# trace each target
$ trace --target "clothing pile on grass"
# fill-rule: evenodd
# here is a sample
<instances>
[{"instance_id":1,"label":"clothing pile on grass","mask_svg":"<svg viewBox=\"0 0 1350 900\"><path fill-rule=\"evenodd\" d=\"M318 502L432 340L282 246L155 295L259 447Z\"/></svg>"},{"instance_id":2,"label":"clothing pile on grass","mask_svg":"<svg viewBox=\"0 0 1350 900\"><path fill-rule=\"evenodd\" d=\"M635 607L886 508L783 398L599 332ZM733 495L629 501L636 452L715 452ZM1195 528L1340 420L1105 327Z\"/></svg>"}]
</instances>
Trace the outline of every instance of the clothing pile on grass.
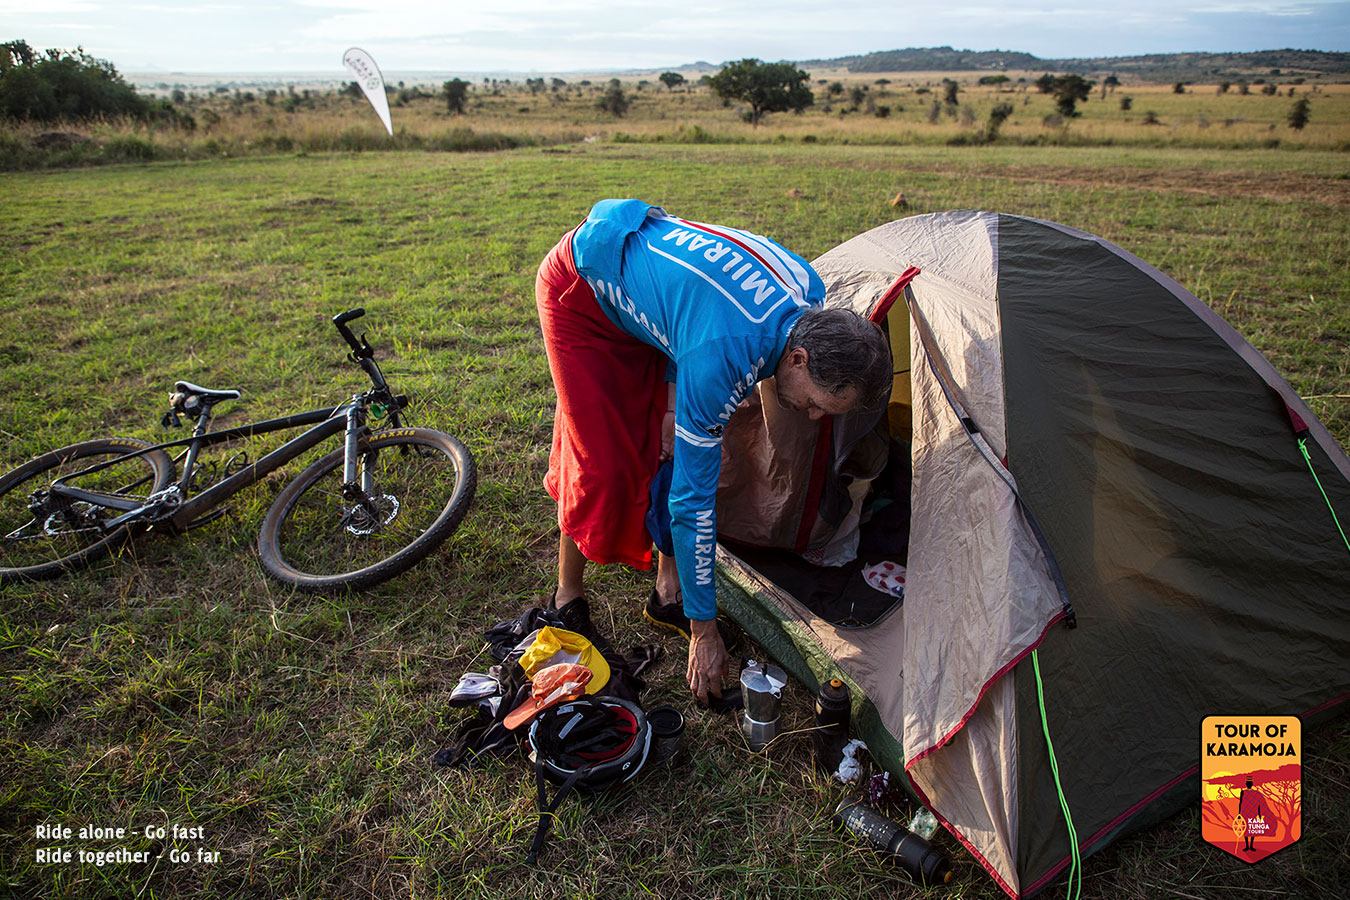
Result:
<instances>
[{"instance_id":1,"label":"clothing pile on grass","mask_svg":"<svg viewBox=\"0 0 1350 900\"><path fill-rule=\"evenodd\" d=\"M451 694L451 705L473 709L455 732L452 746L436 754L437 765L468 767L490 757L509 754L527 741L534 768L540 817L526 860L535 863L557 808L572 789L597 794L632 780L646 763L652 744L652 729L639 701L645 684L640 675L663 654L657 645L639 645L620 656L590 622L587 600L579 598L561 610L530 608L517 618L499 623L485 632L495 664L485 673L465 673ZM547 797L547 783L558 787L551 801Z\"/></svg>"},{"instance_id":2,"label":"clothing pile on grass","mask_svg":"<svg viewBox=\"0 0 1350 900\"><path fill-rule=\"evenodd\" d=\"M515 752L528 732L520 727L533 717L526 717L509 728L506 719L515 709L533 706L533 679L544 669L559 664L583 665L592 675L585 685L585 695L617 698L640 705L640 694L646 687L641 674L661 657L663 648L652 644L638 645L619 655L607 639L592 625L585 597L566 604L562 610L532 607L515 619L502 621L485 631L493 664L486 672L464 674L450 696L450 706L474 710L457 727L450 746L434 755L436 765L468 768L486 759Z\"/></svg>"}]
</instances>

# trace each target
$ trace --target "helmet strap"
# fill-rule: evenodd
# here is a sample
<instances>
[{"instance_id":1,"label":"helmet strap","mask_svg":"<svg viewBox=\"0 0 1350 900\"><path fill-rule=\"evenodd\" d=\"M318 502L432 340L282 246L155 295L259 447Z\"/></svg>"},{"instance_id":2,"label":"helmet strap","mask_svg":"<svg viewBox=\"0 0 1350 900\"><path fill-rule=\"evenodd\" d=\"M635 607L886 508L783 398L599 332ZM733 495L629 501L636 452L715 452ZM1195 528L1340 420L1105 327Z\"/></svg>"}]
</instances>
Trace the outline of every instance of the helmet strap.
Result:
<instances>
[{"instance_id":1,"label":"helmet strap","mask_svg":"<svg viewBox=\"0 0 1350 900\"><path fill-rule=\"evenodd\" d=\"M537 800L540 811L540 816L535 835L527 853L527 863L532 865L536 863L538 854L542 848L549 830L556 815L556 810L564 798L573 788L580 778L591 771L593 765L584 766L571 772L560 786L552 801L546 802L546 789L545 768L542 760L537 760L534 765L536 778Z\"/></svg>"}]
</instances>

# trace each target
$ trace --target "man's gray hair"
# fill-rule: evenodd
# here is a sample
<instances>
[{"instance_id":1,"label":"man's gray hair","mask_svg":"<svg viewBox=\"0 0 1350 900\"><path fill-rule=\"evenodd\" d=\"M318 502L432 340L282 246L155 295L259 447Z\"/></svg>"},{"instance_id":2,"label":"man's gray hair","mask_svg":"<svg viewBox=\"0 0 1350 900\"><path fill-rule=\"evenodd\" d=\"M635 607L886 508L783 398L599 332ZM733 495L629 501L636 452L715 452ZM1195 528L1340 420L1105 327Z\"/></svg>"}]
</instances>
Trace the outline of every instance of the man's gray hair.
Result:
<instances>
[{"instance_id":1,"label":"man's gray hair","mask_svg":"<svg viewBox=\"0 0 1350 900\"><path fill-rule=\"evenodd\" d=\"M880 405L891 387L894 369L889 343L882 329L867 319L847 309L812 307L805 311L793 327L785 353L799 347L808 351L807 371L812 381L834 395L853 387L858 391L858 408L870 409Z\"/></svg>"}]
</instances>

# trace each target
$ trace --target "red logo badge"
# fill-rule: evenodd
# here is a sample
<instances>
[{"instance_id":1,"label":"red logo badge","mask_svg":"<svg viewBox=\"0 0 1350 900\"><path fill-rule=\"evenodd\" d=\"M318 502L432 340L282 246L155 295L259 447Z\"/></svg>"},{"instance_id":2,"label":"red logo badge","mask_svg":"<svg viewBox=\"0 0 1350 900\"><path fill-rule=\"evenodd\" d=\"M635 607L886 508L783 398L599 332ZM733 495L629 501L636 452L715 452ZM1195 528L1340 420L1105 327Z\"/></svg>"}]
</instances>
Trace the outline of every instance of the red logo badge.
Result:
<instances>
[{"instance_id":1,"label":"red logo badge","mask_svg":"<svg viewBox=\"0 0 1350 900\"><path fill-rule=\"evenodd\" d=\"M1254 863L1297 841L1301 835L1301 722L1297 716L1211 716L1204 719L1201 728L1202 839L1248 863Z\"/></svg>"}]
</instances>

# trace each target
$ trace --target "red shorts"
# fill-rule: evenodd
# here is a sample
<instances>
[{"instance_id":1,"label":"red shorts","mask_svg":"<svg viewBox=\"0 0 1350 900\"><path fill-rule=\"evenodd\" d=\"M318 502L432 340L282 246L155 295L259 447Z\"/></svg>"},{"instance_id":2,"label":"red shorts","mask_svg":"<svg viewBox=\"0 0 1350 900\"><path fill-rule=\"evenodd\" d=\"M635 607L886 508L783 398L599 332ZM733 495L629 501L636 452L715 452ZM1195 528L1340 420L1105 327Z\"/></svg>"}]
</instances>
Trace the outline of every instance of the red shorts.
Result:
<instances>
[{"instance_id":1,"label":"red shorts","mask_svg":"<svg viewBox=\"0 0 1350 900\"><path fill-rule=\"evenodd\" d=\"M536 301L554 385L558 396L549 466L543 486L558 503L559 529L574 540L584 557L596 563L618 562L645 569L650 567L652 543L644 522L650 499L650 484L660 459L660 430L667 399L665 376L669 359L660 351L622 332L602 311L591 289L576 271L569 231L541 263L536 283Z\"/></svg>"}]
</instances>

